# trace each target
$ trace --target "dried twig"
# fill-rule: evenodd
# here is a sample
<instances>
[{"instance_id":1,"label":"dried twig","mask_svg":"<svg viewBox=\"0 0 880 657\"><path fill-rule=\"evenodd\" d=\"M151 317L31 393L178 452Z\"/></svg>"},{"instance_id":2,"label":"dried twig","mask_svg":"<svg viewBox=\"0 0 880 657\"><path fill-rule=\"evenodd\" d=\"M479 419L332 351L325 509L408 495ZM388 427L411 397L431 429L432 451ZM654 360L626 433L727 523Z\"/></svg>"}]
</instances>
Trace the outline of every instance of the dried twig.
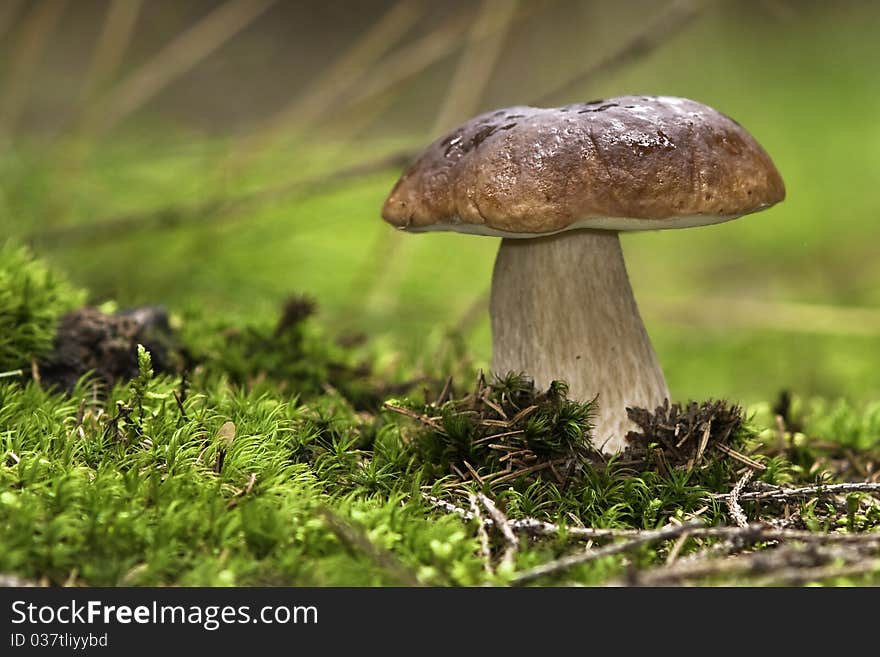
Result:
<instances>
[{"instance_id":1,"label":"dried twig","mask_svg":"<svg viewBox=\"0 0 880 657\"><path fill-rule=\"evenodd\" d=\"M811 582L816 582L836 578L844 578L853 577L875 573L880 573L880 559L859 560L845 565L831 565L803 568L790 567L779 570L768 576L751 581L752 586L801 585Z\"/></svg>"},{"instance_id":2,"label":"dried twig","mask_svg":"<svg viewBox=\"0 0 880 657\"><path fill-rule=\"evenodd\" d=\"M701 436L701 437L694 460L694 465L698 466L700 465L711 434L712 420L710 418L705 427ZM680 443L675 446L680 447Z\"/></svg>"},{"instance_id":3,"label":"dried twig","mask_svg":"<svg viewBox=\"0 0 880 657\"><path fill-rule=\"evenodd\" d=\"M470 512L472 517L478 519L478 526L477 533L480 544L480 553L484 560L484 567L487 572L492 573L491 556L491 551L489 541L489 536L487 530L487 522L482 516L479 509L476 496L472 493L469 493ZM458 510L464 511L462 508Z\"/></svg>"},{"instance_id":4,"label":"dried twig","mask_svg":"<svg viewBox=\"0 0 880 657\"><path fill-rule=\"evenodd\" d=\"M605 557L632 551L647 544L679 537L686 532L690 532L703 526L702 522L694 521L680 525L670 525L658 530L644 531L638 536L627 541L593 549L577 554L566 556L519 573L510 580L512 585L521 585L544 576L556 574L576 566Z\"/></svg>"},{"instance_id":5,"label":"dried twig","mask_svg":"<svg viewBox=\"0 0 880 657\"><path fill-rule=\"evenodd\" d=\"M856 482L850 483L830 484L826 485L820 484L815 486L795 488L787 488L775 487L764 490L745 492L739 495L739 501L786 501L807 499L813 497L829 497L842 494L861 492L876 494L880 494L880 483ZM724 498L729 494L713 494L714 499Z\"/></svg>"},{"instance_id":6,"label":"dried twig","mask_svg":"<svg viewBox=\"0 0 880 657\"><path fill-rule=\"evenodd\" d=\"M743 476L739 479L730 492L727 498L727 505L731 516L739 527L748 527L748 519L742 508L739 504L739 497L743 489L751 479L755 470L747 470Z\"/></svg>"},{"instance_id":7,"label":"dried twig","mask_svg":"<svg viewBox=\"0 0 880 657\"><path fill-rule=\"evenodd\" d=\"M615 580L606 585L637 585L641 586L668 585L709 578L728 577L736 575L771 573L763 584L805 582L834 576L846 567L831 566L819 570L816 566L824 566L833 561L842 561L846 564L860 564L859 573L870 572L876 568L877 559L870 560L868 568L864 557L877 549L878 541L862 541L861 545L855 544L839 546L808 545L808 546L785 545L769 551L759 551L730 557L714 558L702 556L687 561L683 560L672 566L660 566L650 570L631 574L625 581Z\"/></svg>"},{"instance_id":8,"label":"dried twig","mask_svg":"<svg viewBox=\"0 0 880 657\"><path fill-rule=\"evenodd\" d=\"M720 443L715 443L714 447L725 454L756 470L766 470L766 466L731 448L727 445Z\"/></svg>"},{"instance_id":9,"label":"dried twig","mask_svg":"<svg viewBox=\"0 0 880 657\"><path fill-rule=\"evenodd\" d=\"M492 518L495 527L499 529L505 541L505 548L500 565L504 570L513 567L516 554L519 548L519 541L513 531L505 514L499 510L492 500L485 495L481 493L476 496Z\"/></svg>"},{"instance_id":10,"label":"dried twig","mask_svg":"<svg viewBox=\"0 0 880 657\"><path fill-rule=\"evenodd\" d=\"M733 526L706 526L701 523L687 530L692 538L736 539L746 544L767 541L797 541L816 544L829 543L855 544L880 543L880 532L870 533L825 533L779 527L764 522L748 523L745 527ZM640 538L656 530L596 528L573 526L563 526L534 518L509 519L509 526L514 532L536 537L564 534L572 538L583 540L592 540L608 538ZM431 505L469 520L474 518L473 514L449 502L428 494L421 495ZM488 525L494 524L491 519L483 521Z\"/></svg>"},{"instance_id":11,"label":"dried twig","mask_svg":"<svg viewBox=\"0 0 880 657\"><path fill-rule=\"evenodd\" d=\"M434 507L439 508L448 513L459 515L466 520L471 520L477 517L474 513L445 500L439 498L435 496L423 493L421 497ZM482 523L491 526L492 520L481 520Z\"/></svg>"},{"instance_id":12,"label":"dried twig","mask_svg":"<svg viewBox=\"0 0 880 657\"><path fill-rule=\"evenodd\" d=\"M440 433L445 434L445 430L438 421L439 418L433 418L416 412L410 409L393 404L389 402L385 402L382 407L393 412L413 419L427 426Z\"/></svg>"},{"instance_id":13,"label":"dried twig","mask_svg":"<svg viewBox=\"0 0 880 657\"><path fill-rule=\"evenodd\" d=\"M689 531L679 536L669 553L666 560L666 564L669 565L673 564L677 559L680 552L690 536Z\"/></svg>"}]
</instances>

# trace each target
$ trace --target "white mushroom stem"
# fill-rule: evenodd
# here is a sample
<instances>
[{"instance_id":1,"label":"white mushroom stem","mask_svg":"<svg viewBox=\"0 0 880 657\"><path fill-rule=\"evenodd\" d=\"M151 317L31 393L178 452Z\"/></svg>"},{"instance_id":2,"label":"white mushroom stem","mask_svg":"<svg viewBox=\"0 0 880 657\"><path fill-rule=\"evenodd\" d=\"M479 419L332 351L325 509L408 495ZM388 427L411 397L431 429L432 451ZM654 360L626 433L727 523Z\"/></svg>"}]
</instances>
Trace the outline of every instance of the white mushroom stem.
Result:
<instances>
[{"instance_id":1,"label":"white mushroom stem","mask_svg":"<svg viewBox=\"0 0 880 657\"><path fill-rule=\"evenodd\" d=\"M598 396L593 443L610 454L624 449L626 432L635 427L627 417L626 406L636 406L653 409L669 397L665 379L637 308L628 277L617 232L581 230L564 232L541 238L502 240L494 268L490 309L493 338L493 369L496 373L523 372L534 378L537 387L547 387L553 379L568 382L570 398L584 401Z\"/></svg>"}]
</instances>

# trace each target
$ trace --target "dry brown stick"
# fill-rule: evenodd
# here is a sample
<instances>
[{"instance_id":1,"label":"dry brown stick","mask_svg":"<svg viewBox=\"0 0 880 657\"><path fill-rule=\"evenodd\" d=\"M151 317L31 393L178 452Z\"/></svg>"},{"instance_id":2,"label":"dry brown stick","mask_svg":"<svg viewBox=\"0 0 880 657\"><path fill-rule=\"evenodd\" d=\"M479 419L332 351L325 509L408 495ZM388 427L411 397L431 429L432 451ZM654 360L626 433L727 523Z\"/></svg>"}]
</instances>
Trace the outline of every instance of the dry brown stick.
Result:
<instances>
[{"instance_id":1,"label":"dry brown stick","mask_svg":"<svg viewBox=\"0 0 880 657\"><path fill-rule=\"evenodd\" d=\"M384 408L393 412L413 419L441 433L445 433L444 428L435 419L419 413L407 408L395 405L388 402L383 403L383 408Z\"/></svg>"},{"instance_id":2,"label":"dry brown stick","mask_svg":"<svg viewBox=\"0 0 880 657\"><path fill-rule=\"evenodd\" d=\"M847 533L826 533L775 527L766 523L749 523L746 527L730 526L706 526L701 523L687 531L692 538L714 538L740 541L744 544L767 541L795 541L818 544L828 543L845 544L880 544L880 532L855 534ZM564 533L570 537L585 540L593 540L607 538L640 538L657 530L598 528L574 526L567 527L534 518L509 520L509 526L515 532L535 537L552 536ZM452 503L423 492L422 497L430 504L447 512L459 515L466 520L471 520L475 517L469 512ZM486 518L485 523L489 525L493 524L492 520Z\"/></svg>"},{"instance_id":3,"label":"dry brown stick","mask_svg":"<svg viewBox=\"0 0 880 657\"><path fill-rule=\"evenodd\" d=\"M745 527L722 526L708 527L703 525L689 530L691 537L698 538L739 539L746 542L775 541L799 541L809 543L842 543L867 544L880 543L880 532L858 534L813 532L804 530L774 527L766 523L750 523ZM510 527L516 532L534 536L551 536L564 533L573 538L588 540L607 538L637 538L655 530L632 529L613 529L586 527L566 527L535 518L523 518L509 521ZM431 505L470 520L474 517L465 510L451 503L428 494L421 495Z\"/></svg>"},{"instance_id":4,"label":"dry brown stick","mask_svg":"<svg viewBox=\"0 0 880 657\"><path fill-rule=\"evenodd\" d=\"M716 443L714 447L725 454L737 460L751 468L762 471L766 470L766 466L757 461L754 460L722 443Z\"/></svg>"},{"instance_id":5,"label":"dry brown stick","mask_svg":"<svg viewBox=\"0 0 880 657\"><path fill-rule=\"evenodd\" d=\"M826 533L773 527L766 523L749 523L746 527L726 526L705 526L691 530L691 535L695 538L712 538L739 539L748 542L779 541L798 541L808 543L871 544L880 543L880 532L858 533Z\"/></svg>"},{"instance_id":6,"label":"dry brown stick","mask_svg":"<svg viewBox=\"0 0 880 657\"><path fill-rule=\"evenodd\" d=\"M864 551L859 549L866 547L876 549L876 545L858 546L810 546L807 550L803 547L786 545L767 551L752 552L731 557L711 557L704 554L698 555L696 559L682 560L671 566L661 566L630 576L627 581L613 580L606 585L634 584L641 586L667 585L702 579L709 577L755 574L788 570L804 570L836 560L861 561L865 556Z\"/></svg>"},{"instance_id":7,"label":"dry brown stick","mask_svg":"<svg viewBox=\"0 0 880 657\"><path fill-rule=\"evenodd\" d=\"M511 527L509 522L505 514L499 510L492 500L480 492L477 497L492 519L495 527L500 530L505 542L505 548L500 565L505 570L513 567L516 554L519 548L519 542Z\"/></svg>"},{"instance_id":8,"label":"dry brown stick","mask_svg":"<svg viewBox=\"0 0 880 657\"><path fill-rule=\"evenodd\" d=\"M699 466L701 464L704 453L707 446L711 431L712 420L711 419L707 422L702 434L694 460L695 465ZM682 443L681 441L676 446L677 449ZM676 431L678 431L678 426L676 426ZM686 439L683 437L682 441Z\"/></svg>"},{"instance_id":9,"label":"dry brown stick","mask_svg":"<svg viewBox=\"0 0 880 657\"><path fill-rule=\"evenodd\" d=\"M568 459L563 458L552 460L541 463L506 474L502 476L492 479L493 484L514 480L522 476L546 469L551 468L556 465L561 465L567 462Z\"/></svg>"},{"instance_id":10,"label":"dry brown stick","mask_svg":"<svg viewBox=\"0 0 880 657\"><path fill-rule=\"evenodd\" d=\"M751 479L755 470L748 469L745 473L736 483L730 492L727 498L727 505L731 516L739 527L748 527L748 519L739 503L739 497L743 489Z\"/></svg>"},{"instance_id":11,"label":"dry brown stick","mask_svg":"<svg viewBox=\"0 0 880 657\"><path fill-rule=\"evenodd\" d=\"M792 567L783 569L765 577L751 581L750 585L757 586L802 585L808 583L843 577L851 577L872 574L880 575L880 559L864 559L844 565L830 565L807 568L800 568Z\"/></svg>"},{"instance_id":12,"label":"dry brown stick","mask_svg":"<svg viewBox=\"0 0 880 657\"><path fill-rule=\"evenodd\" d=\"M584 564L598 559L631 551L648 544L675 538L704 526L699 520L679 525L670 525L658 530L646 531L637 537L626 541L609 545L604 547L592 549L573 555L569 555L518 573L509 581L513 585L521 585L542 577L559 573L578 565Z\"/></svg>"},{"instance_id":13,"label":"dry brown stick","mask_svg":"<svg viewBox=\"0 0 880 657\"><path fill-rule=\"evenodd\" d=\"M684 545L690 536L689 531L680 535L667 556L666 563L668 565L672 565L677 559Z\"/></svg>"},{"instance_id":14,"label":"dry brown stick","mask_svg":"<svg viewBox=\"0 0 880 657\"><path fill-rule=\"evenodd\" d=\"M472 478L474 480L481 486L484 484L484 478L480 476L476 470L467 460L463 460L463 464L465 468ZM489 477L490 479L492 475L490 473Z\"/></svg>"},{"instance_id":15,"label":"dry brown stick","mask_svg":"<svg viewBox=\"0 0 880 657\"><path fill-rule=\"evenodd\" d=\"M453 382L453 378L450 374L446 379L445 383L434 405L436 407L441 407L451 396L450 392L452 387Z\"/></svg>"},{"instance_id":16,"label":"dry brown stick","mask_svg":"<svg viewBox=\"0 0 880 657\"><path fill-rule=\"evenodd\" d=\"M813 497L827 497L849 493L862 492L876 494L880 493L880 483L860 482L831 484L796 488L775 488L771 490L765 490L745 492L739 495L740 501L782 501L807 499ZM718 499L725 497L729 494L715 494L711 497Z\"/></svg>"},{"instance_id":17,"label":"dry brown stick","mask_svg":"<svg viewBox=\"0 0 880 657\"><path fill-rule=\"evenodd\" d=\"M436 508L440 508L448 513L458 515L468 521L477 517L473 513L445 500L429 494L422 493L421 497L430 504ZM491 526L491 521L483 518L482 523Z\"/></svg>"},{"instance_id":18,"label":"dry brown stick","mask_svg":"<svg viewBox=\"0 0 880 657\"><path fill-rule=\"evenodd\" d=\"M637 33L624 42L620 47L586 69L574 74L560 84L545 92L538 98L537 103L542 104L554 101L558 98L585 87L587 83L599 77L613 73L636 60L647 56L666 43L690 24L706 9L709 3L703 0L672 0L658 16Z\"/></svg>"},{"instance_id":19,"label":"dry brown stick","mask_svg":"<svg viewBox=\"0 0 880 657\"><path fill-rule=\"evenodd\" d=\"M489 536L487 530L487 526L491 526L491 522L487 525L486 521L482 516L479 510L476 497L473 493L469 493L468 497L471 509L470 513L473 518L477 519L478 523L477 533L480 544L480 553L484 560L484 569L489 573L493 573L491 561L491 551L489 541Z\"/></svg>"}]
</instances>

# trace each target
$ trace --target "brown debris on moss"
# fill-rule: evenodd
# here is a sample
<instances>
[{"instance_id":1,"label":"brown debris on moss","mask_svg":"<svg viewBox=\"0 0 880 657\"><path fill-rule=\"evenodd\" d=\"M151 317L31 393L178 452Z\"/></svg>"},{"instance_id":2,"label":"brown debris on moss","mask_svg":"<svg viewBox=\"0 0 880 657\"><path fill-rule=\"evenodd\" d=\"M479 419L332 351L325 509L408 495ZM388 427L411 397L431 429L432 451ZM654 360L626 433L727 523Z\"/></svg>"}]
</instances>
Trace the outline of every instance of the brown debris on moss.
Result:
<instances>
[{"instance_id":1,"label":"brown debris on moss","mask_svg":"<svg viewBox=\"0 0 880 657\"><path fill-rule=\"evenodd\" d=\"M447 487L458 488L465 484L475 484L487 490L497 486L526 486L539 479L546 479L563 486L569 483L587 462L601 459L591 442L593 402L576 402L567 398L567 385L554 381L547 390L536 389L531 379L515 374L495 378L490 384L480 373L473 392L455 399L448 383L436 403L416 404L405 400L386 402L386 409L414 421L413 431L404 431L404 438L413 449L420 464L426 466L432 480L447 478Z\"/></svg>"},{"instance_id":2,"label":"brown debris on moss","mask_svg":"<svg viewBox=\"0 0 880 657\"><path fill-rule=\"evenodd\" d=\"M624 459L634 465L656 462L659 467L691 469L707 462L729 457L755 469L765 469L762 465L736 450L746 430L742 408L723 400L691 401L684 405L677 403L670 405L668 400L653 411L642 408L627 408L628 417L639 427L639 431L630 431L626 437L628 444L624 452Z\"/></svg>"},{"instance_id":3,"label":"brown debris on moss","mask_svg":"<svg viewBox=\"0 0 880 657\"><path fill-rule=\"evenodd\" d=\"M313 315L317 310L317 302L313 299L305 295L292 295L285 300L282 307L282 312L277 324L273 335L277 338L289 330Z\"/></svg>"},{"instance_id":4,"label":"brown debris on moss","mask_svg":"<svg viewBox=\"0 0 880 657\"><path fill-rule=\"evenodd\" d=\"M143 307L113 314L106 314L93 307L84 307L62 316L54 341L52 351L38 363L40 381L47 386L56 386L65 391L71 390L79 379L88 372L92 372L98 381L109 387L120 381L126 381L138 376L137 344L141 344L150 352L154 368L158 372L176 372L186 356L174 343L167 312L162 307Z\"/></svg>"}]
</instances>

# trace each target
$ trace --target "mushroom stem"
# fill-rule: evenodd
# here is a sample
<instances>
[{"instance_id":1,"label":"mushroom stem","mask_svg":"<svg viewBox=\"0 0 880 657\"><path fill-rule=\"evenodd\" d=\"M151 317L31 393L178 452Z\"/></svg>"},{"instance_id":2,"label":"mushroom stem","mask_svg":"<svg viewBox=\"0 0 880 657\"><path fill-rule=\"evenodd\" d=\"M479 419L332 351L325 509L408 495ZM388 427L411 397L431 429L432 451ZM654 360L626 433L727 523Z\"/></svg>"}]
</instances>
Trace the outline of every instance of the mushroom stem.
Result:
<instances>
[{"instance_id":1,"label":"mushroom stem","mask_svg":"<svg viewBox=\"0 0 880 657\"><path fill-rule=\"evenodd\" d=\"M554 379L567 381L572 399L588 400L598 396L593 443L607 452L614 453L624 449L626 432L635 427L625 414L627 405L653 409L670 396L664 377L637 308L628 277L617 231L579 230L533 239L503 239L495 262L490 308L493 339L493 368L496 373L523 372L534 378L536 386L545 387Z\"/></svg>"}]
</instances>

